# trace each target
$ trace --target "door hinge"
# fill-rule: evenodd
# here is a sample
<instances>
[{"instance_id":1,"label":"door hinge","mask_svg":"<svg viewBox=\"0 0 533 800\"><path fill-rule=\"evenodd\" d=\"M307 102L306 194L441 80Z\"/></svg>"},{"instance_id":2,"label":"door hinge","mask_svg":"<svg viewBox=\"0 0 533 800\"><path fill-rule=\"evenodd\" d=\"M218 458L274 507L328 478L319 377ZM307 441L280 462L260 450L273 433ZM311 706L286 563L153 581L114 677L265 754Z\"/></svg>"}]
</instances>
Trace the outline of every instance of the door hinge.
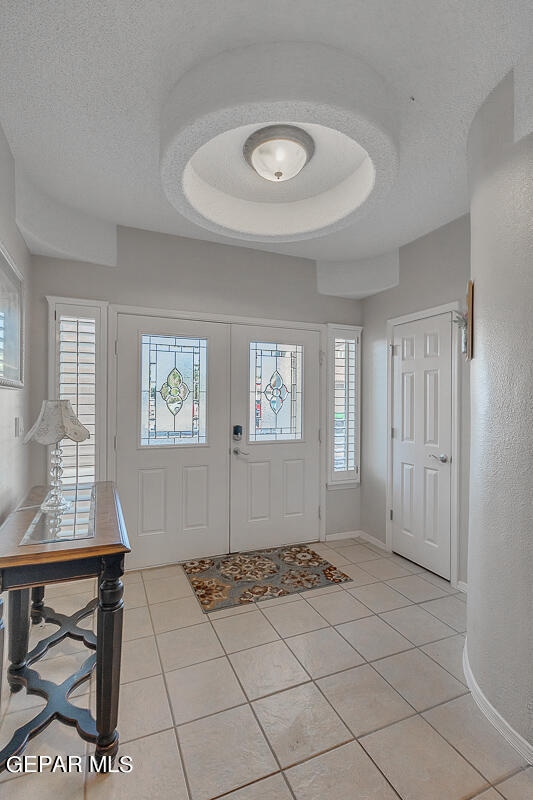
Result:
<instances>
[{"instance_id":1,"label":"door hinge","mask_svg":"<svg viewBox=\"0 0 533 800\"><path fill-rule=\"evenodd\" d=\"M326 353L322 350L320 350L319 353L319 363L321 366L324 362Z\"/></svg>"},{"instance_id":2,"label":"door hinge","mask_svg":"<svg viewBox=\"0 0 533 800\"><path fill-rule=\"evenodd\" d=\"M355 474L358 475L359 475L359 466L356 466L355 469Z\"/></svg>"},{"instance_id":3,"label":"door hinge","mask_svg":"<svg viewBox=\"0 0 533 800\"><path fill-rule=\"evenodd\" d=\"M319 428L318 431L318 439L319 443L322 443L322 437L321 428Z\"/></svg>"},{"instance_id":4,"label":"door hinge","mask_svg":"<svg viewBox=\"0 0 533 800\"><path fill-rule=\"evenodd\" d=\"M323 518L321 516L321 506L319 506L318 509L318 517L319 519Z\"/></svg>"},{"instance_id":5,"label":"door hinge","mask_svg":"<svg viewBox=\"0 0 533 800\"><path fill-rule=\"evenodd\" d=\"M114 450L116 453L117 447L117 438L115 434L113 438L113 444Z\"/></svg>"},{"instance_id":6,"label":"door hinge","mask_svg":"<svg viewBox=\"0 0 533 800\"><path fill-rule=\"evenodd\" d=\"M393 358L398 355L399 355L399 345L396 345L392 343L389 345L391 357Z\"/></svg>"},{"instance_id":7,"label":"door hinge","mask_svg":"<svg viewBox=\"0 0 533 800\"><path fill-rule=\"evenodd\" d=\"M393 511L394 510L390 509L390 520L393 520Z\"/></svg>"},{"instance_id":8,"label":"door hinge","mask_svg":"<svg viewBox=\"0 0 533 800\"><path fill-rule=\"evenodd\" d=\"M115 340L115 346L114 348L115 356L118 355L118 340Z\"/></svg>"},{"instance_id":9,"label":"door hinge","mask_svg":"<svg viewBox=\"0 0 533 800\"><path fill-rule=\"evenodd\" d=\"M391 427L390 436L392 440L394 437L394 427Z\"/></svg>"}]
</instances>

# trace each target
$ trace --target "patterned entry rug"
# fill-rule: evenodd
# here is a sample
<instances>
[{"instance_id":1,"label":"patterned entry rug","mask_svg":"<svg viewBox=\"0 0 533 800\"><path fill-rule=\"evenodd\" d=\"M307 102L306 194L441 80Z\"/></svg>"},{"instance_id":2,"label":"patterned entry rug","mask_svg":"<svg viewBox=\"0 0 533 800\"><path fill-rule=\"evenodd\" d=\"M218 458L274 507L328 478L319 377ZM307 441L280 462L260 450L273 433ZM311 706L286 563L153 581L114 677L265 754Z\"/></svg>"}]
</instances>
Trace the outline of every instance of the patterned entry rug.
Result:
<instances>
[{"instance_id":1,"label":"patterned entry rug","mask_svg":"<svg viewBox=\"0 0 533 800\"><path fill-rule=\"evenodd\" d=\"M351 580L350 578L315 552L308 545L295 545L188 561L182 564L204 612L280 597L287 595Z\"/></svg>"}]
</instances>

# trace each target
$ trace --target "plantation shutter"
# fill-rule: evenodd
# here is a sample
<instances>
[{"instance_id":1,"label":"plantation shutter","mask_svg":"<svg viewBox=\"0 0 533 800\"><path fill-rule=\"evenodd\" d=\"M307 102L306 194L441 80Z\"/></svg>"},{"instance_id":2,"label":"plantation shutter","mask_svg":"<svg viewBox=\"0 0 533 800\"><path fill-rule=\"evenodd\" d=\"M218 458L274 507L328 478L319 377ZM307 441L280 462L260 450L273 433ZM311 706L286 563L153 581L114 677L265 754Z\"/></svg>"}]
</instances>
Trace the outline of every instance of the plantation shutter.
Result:
<instances>
[{"instance_id":1,"label":"plantation shutter","mask_svg":"<svg viewBox=\"0 0 533 800\"><path fill-rule=\"evenodd\" d=\"M360 437L360 328L338 328L330 326L329 336L330 340L329 354L330 358L329 383L329 428L330 432L329 445L329 484L355 482L359 482Z\"/></svg>"},{"instance_id":2,"label":"plantation shutter","mask_svg":"<svg viewBox=\"0 0 533 800\"><path fill-rule=\"evenodd\" d=\"M69 400L81 423L89 430L90 438L80 443L73 442L67 438L63 439L61 445L63 452L63 483L67 485L91 483L102 478L102 465L106 463L102 445L104 421L102 410L106 406L102 376L105 372L102 360L102 308L98 306L85 306L67 303L56 303L54 308L55 336L55 362L53 371L56 397L63 400Z\"/></svg>"}]
</instances>

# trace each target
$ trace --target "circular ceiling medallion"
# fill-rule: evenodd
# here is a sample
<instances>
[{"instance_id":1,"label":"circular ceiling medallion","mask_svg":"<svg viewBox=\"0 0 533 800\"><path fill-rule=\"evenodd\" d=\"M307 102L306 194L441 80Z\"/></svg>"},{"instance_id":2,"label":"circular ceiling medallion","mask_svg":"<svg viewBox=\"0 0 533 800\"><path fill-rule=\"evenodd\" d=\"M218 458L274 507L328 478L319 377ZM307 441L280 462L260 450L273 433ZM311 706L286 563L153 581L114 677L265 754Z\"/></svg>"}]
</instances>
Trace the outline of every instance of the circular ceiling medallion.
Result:
<instances>
[{"instance_id":1,"label":"circular ceiling medallion","mask_svg":"<svg viewBox=\"0 0 533 800\"><path fill-rule=\"evenodd\" d=\"M226 52L187 73L176 85L164 109L160 161L163 188L171 204L188 219L209 230L249 241L295 241L323 235L349 225L362 213L376 204L390 189L398 167L396 99L379 76L353 58L321 45L279 44L252 47Z\"/></svg>"}]
</instances>

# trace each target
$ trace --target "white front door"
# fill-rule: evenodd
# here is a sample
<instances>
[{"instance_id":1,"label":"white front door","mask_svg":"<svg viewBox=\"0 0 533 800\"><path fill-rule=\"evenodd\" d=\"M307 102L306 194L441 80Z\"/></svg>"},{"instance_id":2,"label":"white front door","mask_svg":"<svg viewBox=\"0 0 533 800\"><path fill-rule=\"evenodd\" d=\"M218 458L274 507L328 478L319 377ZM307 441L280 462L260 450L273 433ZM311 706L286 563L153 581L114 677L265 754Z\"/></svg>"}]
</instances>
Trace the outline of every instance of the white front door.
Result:
<instances>
[{"instance_id":1,"label":"white front door","mask_svg":"<svg viewBox=\"0 0 533 800\"><path fill-rule=\"evenodd\" d=\"M157 565L227 552L229 539L228 508L229 325L126 314L119 314L117 336L116 473L116 479L132 548L127 564L130 569Z\"/></svg>"},{"instance_id":2,"label":"white front door","mask_svg":"<svg viewBox=\"0 0 533 800\"><path fill-rule=\"evenodd\" d=\"M231 461L231 551L239 551L316 540L319 535L319 379L319 332L248 325L233 325L231 335L232 391L231 426L242 426L242 442L233 442Z\"/></svg>"},{"instance_id":3,"label":"white front door","mask_svg":"<svg viewBox=\"0 0 533 800\"><path fill-rule=\"evenodd\" d=\"M200 557L317 539L319 534L319 334L315 331L218 323L119 313L117 327L116 477L132 549L128 562L130 568L146 567ZM241 441L232 438L234 425L243 426Z\"/></svg>"},{"instance_id":4,"label":"white front door","mask_svg":"<svg viewBox=\"0 0 533 800\"><path fill-rule=\"evenodd\" d=\"M450 579L450 483L452 398L451 313L444 313L410 322L395 325L393 329L393 428L392 451L393 488L392 547L394 551L445 578Z\"/></svg>"}]
</instances>

